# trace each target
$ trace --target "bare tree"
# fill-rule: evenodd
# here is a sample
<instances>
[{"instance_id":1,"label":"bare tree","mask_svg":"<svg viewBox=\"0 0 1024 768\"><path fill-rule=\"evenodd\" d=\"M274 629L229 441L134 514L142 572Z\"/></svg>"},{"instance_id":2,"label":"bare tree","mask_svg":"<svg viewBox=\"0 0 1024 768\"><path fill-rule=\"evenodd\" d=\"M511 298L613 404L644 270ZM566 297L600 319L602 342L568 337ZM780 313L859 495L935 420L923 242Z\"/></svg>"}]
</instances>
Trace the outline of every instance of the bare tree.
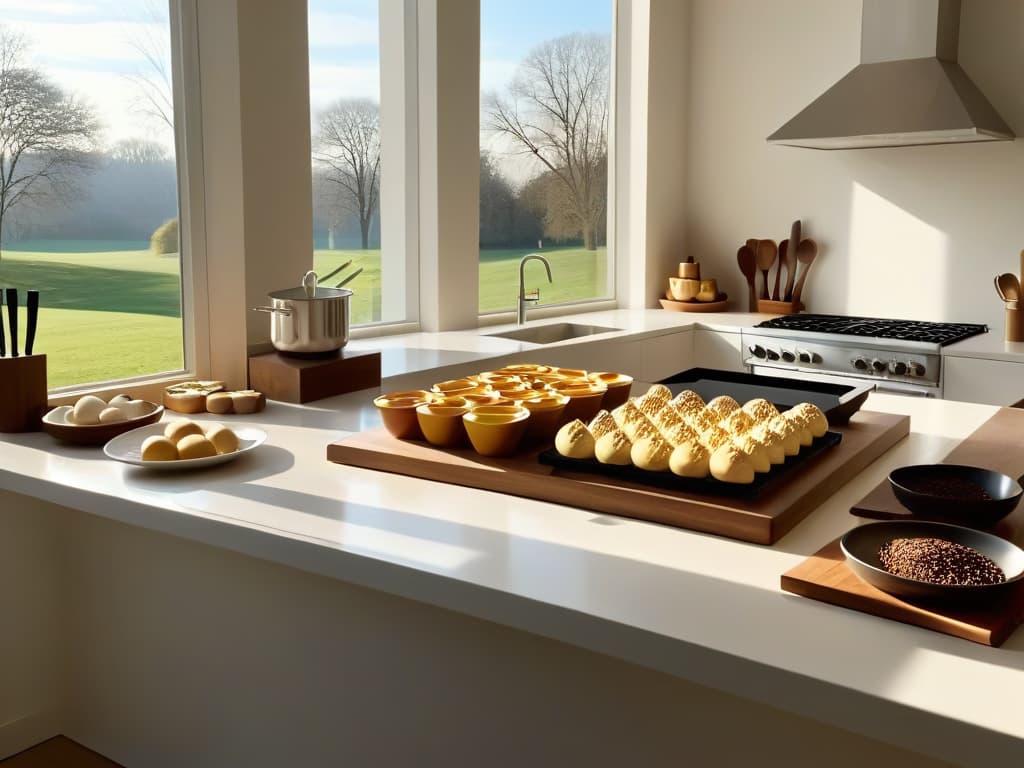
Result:
<instances>
[{"instance_id":1,"label":"bare tree","mask_svg":"<svg viewBox=\"0 0 1024 768\"><path fill-rule=\"evenodd\" d=\"M314 160L320 167L326 181L338 187L340 203L358 217L363 249L368 249L370 226L379 204L380 146L380 130L379 105L367 99L341 99L334 103L319 115L317 132L314 138Z\"/></svg>"},{"instance_id":2,"label":"bare tree","mask_svg":"<svg viewBox=\"0 0 1024 768\"><path fill-rule=\"evenodd\" d=\"M76 172L90 166L90 155L98 130L97 120L89 107L55 85L39 69L25 65L27 42L23 36L0 26L0 244L2 240L4 218L12 208L28 201L67 197L73 189Z\"/></svg>"},{"instance_id":3,"label":"bare tree","mask_svg":"<svg viewBox=\"0 0 1024 768\"><path fill-rule=\"evenodd\" d=\"M170 68L170 55L169 40L165 30L167 4L163 3L164 11L152 0L146 3L141 23L133 26L127 42L146 63L146 68L124 75L134 87L137 95L132 108L160 127L165 127L174 133L174 112L172 82Z\"/></svg>"},{"instance_id":4,"label":"bare tree","mask_svg":"<svg viewBox=\"0 0 1024 768\"><path fill-rule=\"evenodd\" d=\"M141 138L133 137L118 141L110 149L109 158L129 164L148 164L165 162L171 159L167 149L157 142Z\"/></svg>"},{"instance_id":5,"label":"bare tree","mask_svg":"<svg viewBox=\"0 0 1024 768\"><path fill-rule=\"evenodd\" d=\"M486 94L483 107L484 127L511 140L520 152L533 156L564 185L572 211L578 219L586 250L596 249L596 230L604 215L607 202L607 151L610 69L610 42L607 36L577 33L564 36L542 43L530 51L519 67L506 95Z\"/></svg>"}]
</instances>

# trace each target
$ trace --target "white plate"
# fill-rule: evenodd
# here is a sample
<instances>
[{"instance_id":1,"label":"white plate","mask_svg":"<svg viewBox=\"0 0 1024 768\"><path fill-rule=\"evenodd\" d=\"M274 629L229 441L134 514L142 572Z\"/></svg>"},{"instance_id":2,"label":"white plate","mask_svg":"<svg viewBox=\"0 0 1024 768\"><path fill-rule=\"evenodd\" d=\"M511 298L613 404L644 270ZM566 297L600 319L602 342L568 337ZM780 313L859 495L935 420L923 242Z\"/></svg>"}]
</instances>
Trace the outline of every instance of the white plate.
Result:
<instances>
[{"instance_id":1,"label":"white plate","mask_svg":"<svg viewBox=\"0 0 1024 768\"><path fill-rule=\"evenodd\" d=\"M171 461L143 461L141 457L141 446L148 437L155 435L163 435L166 423L155 423L119 435L105 444L104 453L111 459L156 470L180 470L200 468L232 461L243 454L253 450L265 442L267 435L264 431L252 427L229 425L238 437L239 449L235 452L202 458Z\"/></svg>"}]
</instances>

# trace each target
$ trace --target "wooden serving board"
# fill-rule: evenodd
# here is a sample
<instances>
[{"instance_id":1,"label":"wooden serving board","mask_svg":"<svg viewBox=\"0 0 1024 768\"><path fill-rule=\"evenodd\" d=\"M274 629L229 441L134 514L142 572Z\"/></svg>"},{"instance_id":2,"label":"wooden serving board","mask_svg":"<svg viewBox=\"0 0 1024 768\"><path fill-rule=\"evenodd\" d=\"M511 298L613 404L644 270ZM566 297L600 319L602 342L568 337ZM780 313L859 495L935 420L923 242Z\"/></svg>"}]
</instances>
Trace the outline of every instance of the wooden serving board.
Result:
<instances>
[{"instance_id":1,"label":"wooden serving board","mask_svg":"<svg viewBox=\"0 0 1024 768\"><path fill-rule=\"evenodd\" d=\"M864 583L846 565L837 539L780 577L783 590L822 601L918 626L992 646L1000 646L1024 619L1024 588L1018 588L1007 600L967 610L918 605L893 596ZM963 441L944 459L943 463L980 466L1018 477L1024 473L1024 453L1019 449L1024 427L1024 410L1003 408ZM904 518L906 511L894 496L888 481L884 481L851 509L851 513L872 518ZM990 531L1024 547L1024 504Z\"/></svg>"},{"instance_id":2,"label":"wooden serving board","mask_svg":"<svg viewBox=\"0 0 1024 768\"><path fill-rule=\"evenodd\" d=\"M861 411L845 426L834 429L844 435L841 444L817 456L752 499L740 499L691 494L639 485L623 480L570 472L542 465L537 460L538 450L505 459L487 459L470 450L441 450L420 442L396 440L382 428L355 435L327 446L328 461L531 498L721 535L761 544L773 544L857 473L909 433L909 417Z\"/></svg>"}]
</instances>

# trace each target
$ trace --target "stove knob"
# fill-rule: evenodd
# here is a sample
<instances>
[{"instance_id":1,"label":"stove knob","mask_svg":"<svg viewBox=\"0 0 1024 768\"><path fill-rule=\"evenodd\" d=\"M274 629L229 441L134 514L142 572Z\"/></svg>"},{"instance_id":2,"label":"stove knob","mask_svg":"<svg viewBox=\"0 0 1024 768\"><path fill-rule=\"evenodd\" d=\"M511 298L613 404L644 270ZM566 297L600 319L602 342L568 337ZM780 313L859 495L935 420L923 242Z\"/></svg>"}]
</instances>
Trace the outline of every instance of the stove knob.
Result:
<instances>
[{"instance_id":1,"label":"stove knob","mask_svg":"<svg viewBox=\"0 0 1024 768\"><path fill-rule=\"evenodd\" d=\"M784 350L780 353L782 358L785 362L792 363L796 361L796 357L795 353L791 350Z\"/></svg>"},{"instance_id":2,"label":"stove knob","mask_svg":"<svg viewBox=\"0 0 1024 768\"><path fill-rule=\"evenodd\" d=\"M882 361L878 359L873 359L871 362L871 366L874 371L879 373L883 372L887 369L887 365Z\"/></svg>"},{"instance_id":3,"label":"stove knob","mask_svg":"<svg viewBox=\"0 0 1024 768\"><path fill-rule=\"evenodd\" d=\"M913 376L924 376L926 372L925 365L919 362L910 362L909 365L909 374Z\"/></svg>"},{"instance_id":4,"label":"stove knob","mask_svg":"<svg viewBox=\"0 0 1024 768\"><path fill-rule=\"evenodd\" d=\"M823 358L817 352L812 352L810 356L811 358L811 363L815 364L819 364L823 362Z\"/></svg>"},{"instance_id":5,"label":"stove knob","mask_svg":"<svg viewBox=\"0 0 1024 768\"><path fill-rule=\"evenodd\" d=\"M754 356L758 358L762 359L766 357L766 350L761 346L757 344L753 344L748 347L750 353Z\"/></svg>"},{"instance_id":6,"label":"stove knob","mask_svg":"<svg viewBox=\"0 0 1024 768\"><path fill-rule=\"evenodd\" d=\"M901 361L895 361L890 364L890 371L897 375L906 375L908 368L906 363Z\"/></svg>"},{"instance_id":7,"label":"stove knob","mask_svg":"<svg viewBox=\"0 0 1024 768\"><path fill-rule=\"evenodd\" d=\"M805 350L800 350L798 353L799 362L807 364L812 362L812 357L811 353Z\"/></svg>"},{"instance_id":8,"label":"stove knob","mask_svg":"<svg viewBox=\"0 0 1024 768\"><path fill-rule=\"evenodd\" d=\"M775 361L779 360L779 354L774 350L770 349L766 349L766 355L768 360Z\"/></svg>"},{"instance_id":9,"label":"stove knob","mask_svg":"<svg viewBox=\"0 0 1024 768\"><path fill-rule=\"evenodd\" d=\"M868 370L869 364L866 358L860 357L853 360L852 363L855 368L859 370L864 371Z\"/></svg>"}]
</instances>

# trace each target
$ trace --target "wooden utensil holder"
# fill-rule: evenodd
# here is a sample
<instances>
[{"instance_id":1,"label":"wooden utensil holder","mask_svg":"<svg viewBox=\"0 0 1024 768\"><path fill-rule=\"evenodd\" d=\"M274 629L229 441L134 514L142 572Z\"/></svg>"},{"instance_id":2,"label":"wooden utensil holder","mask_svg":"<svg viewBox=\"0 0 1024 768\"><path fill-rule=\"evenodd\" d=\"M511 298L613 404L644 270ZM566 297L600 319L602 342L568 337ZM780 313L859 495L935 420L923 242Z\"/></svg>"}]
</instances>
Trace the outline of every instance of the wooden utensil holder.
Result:
<instances>
[{"instance_id":1,"label":"wooden utensil holder","mask_svg":"<svg viewBox=\"0 0 1024 768\"><path fill-rule=\"evenodd\" d=\"M46 363L46 355L25 356L0 358L0 432L8 433L38 431L41 427L41 419L48 407L48 397Z\"/></svg>"},{"instance_id":2,"label":"wooden utensil holder","mask_svg":"<svg viewBox=\"0 0 1024 768\"><path fill-rule=\"evenodd\" d=\"M789 302L758 299L758 312L763 314L784 315L797 314L805 308L802 302Z\"/></svg>"},{"instance_id":3,"label":"wooden utensil holder","mask_svg":"<svg viewBox=\"0 0 1024 768\"><path fill-rule=\"evenodd\" d=\"M1024 341L1024 311L1017 309L1005 309L1005 340L1012 342Z\"/></svg>"}]
</instances>

